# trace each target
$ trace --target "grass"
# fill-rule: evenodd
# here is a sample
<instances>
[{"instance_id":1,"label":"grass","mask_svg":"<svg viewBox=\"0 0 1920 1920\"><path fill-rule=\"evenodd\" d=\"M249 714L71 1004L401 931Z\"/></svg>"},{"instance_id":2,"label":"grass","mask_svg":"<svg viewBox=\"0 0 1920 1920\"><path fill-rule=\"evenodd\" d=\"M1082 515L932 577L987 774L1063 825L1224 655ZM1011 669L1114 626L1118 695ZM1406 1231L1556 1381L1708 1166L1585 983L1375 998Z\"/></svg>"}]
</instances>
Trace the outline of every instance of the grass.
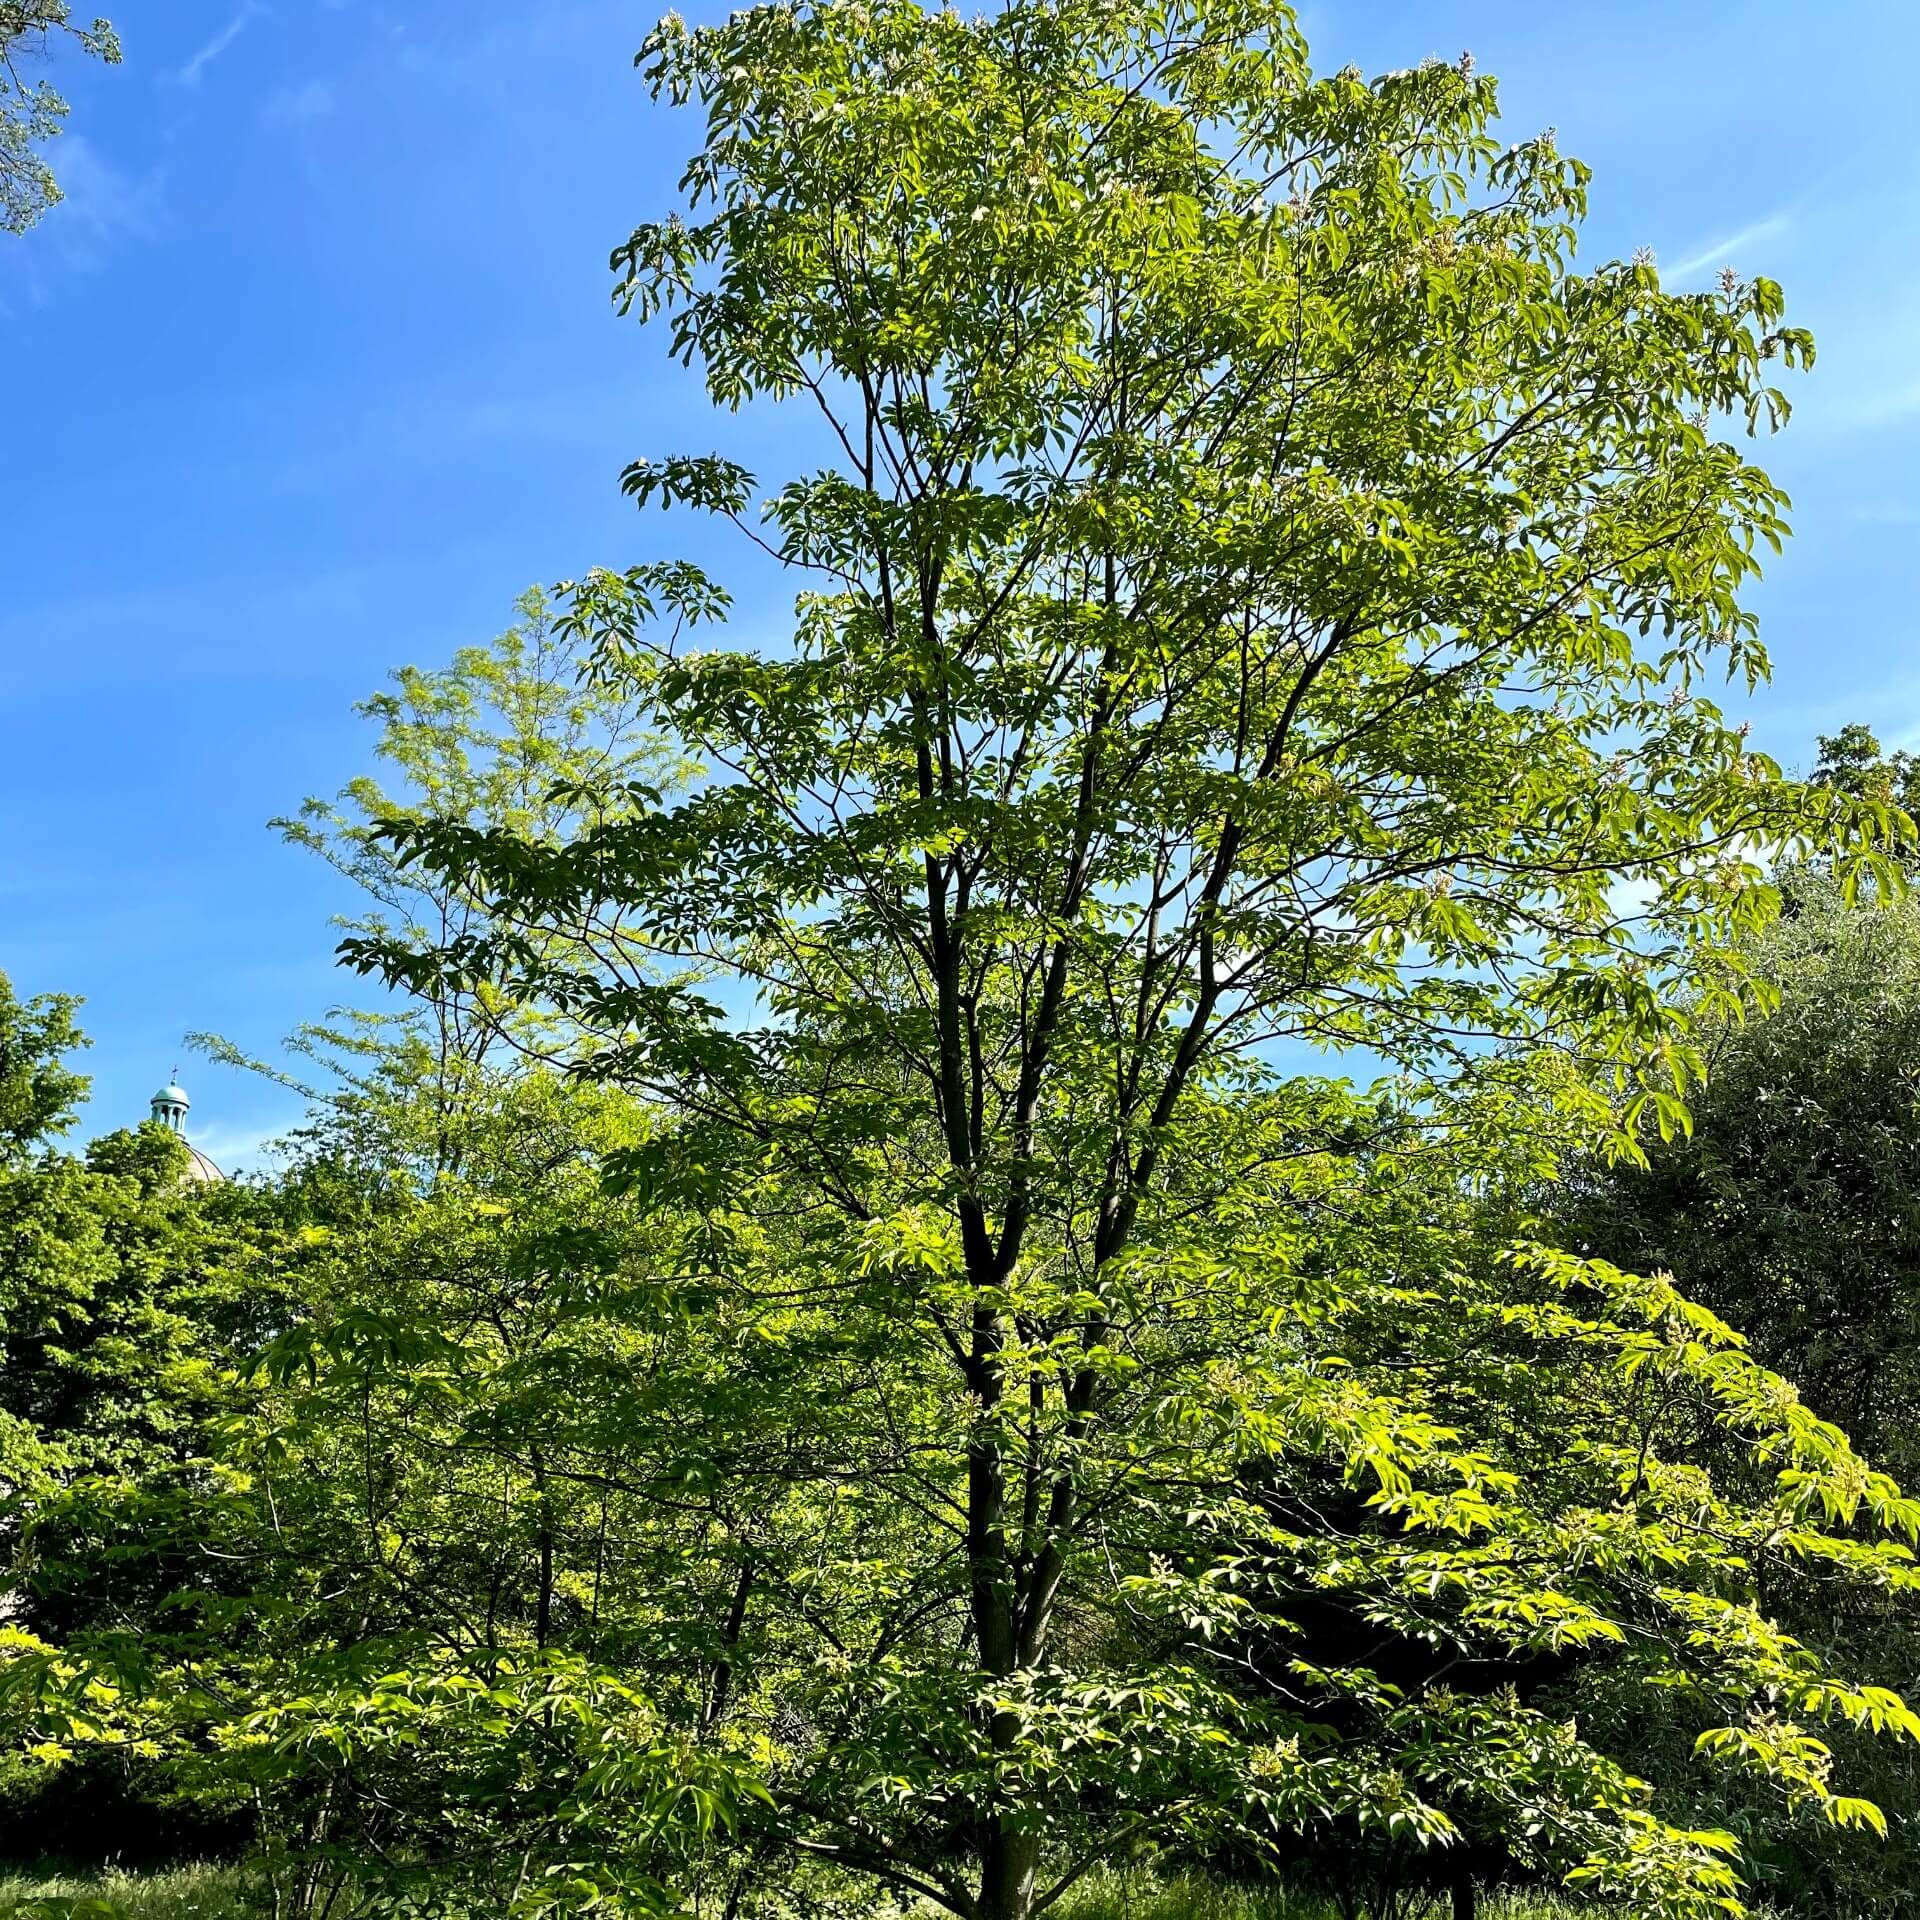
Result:
<instances>
[{"instance_id":1,"label":"grass","mask_svg":"<svg viewBox=\"0 0 1920 1920\"><path fill-rule=\"evenodd\" d=\"M0 1920L39 1920L40 1916L72 1915L74 1920L90 1920L109 1911L132 1920L259 1920L264 1908L257 1879L238 1867L190 1865L142 1874L77 1875L0 1869ZM1334 1920L1333 1909L1323 1903L1264 1890L1227 1886L1197 1878L1168 1881L1110 1875L1084 1881L1053 1910L1052 1920ZM1479 1903L1483 1920L1571 1920L1575 1910L1539 1896L1489 1895Z\"/></svg>"},{"instance_id":2,"label":"grass","mask_svg":"<svg viewBox=\"0 0 1920 1920\"><path fill-rule=\"evenodd\" d=\"M1268 1890L1230 1886L1197 1878L1163 1881L1108 1876L1089 1880L1063 1899L1054 1911L1057 1920L1334 1920L1335 1908L1322 1901ZM1487 1894L1480 1898L1479 1911L1484 1920L1571 1920L1576 1910L1544 1896ZM1444 1915L1449 1910L1443 1903L1434 1912Z\"/></svg>"},{"instance_id":3,"label":"grass","mask_svg":"<svg viewBox=\"0 0 1920 1920\"><path fill-rule=\"evenodd\" d=\"M44 1914L88 1914L92 1903L103 1903L134 1920L258 1920L257 1886L243 1870L230 1867L187 1865L146 1873L69 1874L0 1870L0 1920Z\"/></svg>"}]
</instances>

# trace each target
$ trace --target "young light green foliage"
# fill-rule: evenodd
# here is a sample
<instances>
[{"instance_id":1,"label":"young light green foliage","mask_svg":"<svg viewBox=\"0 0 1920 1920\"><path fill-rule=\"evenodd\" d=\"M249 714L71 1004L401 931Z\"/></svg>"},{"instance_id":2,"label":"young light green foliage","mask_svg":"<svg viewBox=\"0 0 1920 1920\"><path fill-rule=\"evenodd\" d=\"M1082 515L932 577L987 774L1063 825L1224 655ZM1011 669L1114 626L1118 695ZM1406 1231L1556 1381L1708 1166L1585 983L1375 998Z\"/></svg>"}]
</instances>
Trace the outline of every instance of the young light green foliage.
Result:
<instances>
[{"instance_id":1,"label":"young light green foliage","mask_svg":"<svg viewBox=\"0 0 1920 1920\"><path fill-rule=\"evenodd\" d=\"M1911 1486L1920 1462L1920 1200L1920 900L1905 898L1848 907L1828 875L1805 867L1784 878L1789 912L1753 943L1749 959L1777 996L1770 1012L1712 1035L1708 1082L1692 1101L1692 1131L1665 1143L1648 1138L1645 1166L1588 1164L1555 1203L1569 1244L1645 1270L1662 1270L1748 1336L1755 1357L1789 1375L1811 1402L1844 1425L1864 1454ZM1840 1741L1841 1760L1890 1816L1894 1843L1862 1853L1803 1823L1762 1838L1778 1880L1797 1899L1846 1911L1896 1912L1920 1880L1914 1849L1920 1773L1909 1754ZM1899 1593L1871 1587L1784 1595L1784 1618L1839 1657L1912 1673L1915 1618ZM1865 729L1849 728L1823 744L1822 776L1859 779L1898 793L1912 769L1883 762Z\"/></svg>"},{"instance_id":2,"label":"young light green foliage","mask_svg":"<svg viewBox=\"0 0 1920 1920\"><path fill-rule=\"evenodd\" d=\"M68 105L47 80L27 78L28 62L46 54L53 41L69 38L85 53L115 65L121 60L119 42L107 20L95 19L90 26L74 24L66 0L0 0L0 230L21 234L63 196L41 149L61 131Z\"/></svg>"},{"instance_id":3,"label":"young light green foliage","mask_svg":"<svg viewBox=\"0 0 1920 1920\"><path fill-rule=\"evenodd\" d=\"M0 1797L36 1784L52 1803L86 1771L130 1766L149 1789L187 1804L248 1812L255 1862L283 1912L672 1911L673 1884L758 1790L750 1762L676 1717L692 1662L663 1645L649 1510L623 1486L661 1346L672 1350L681 1316L653 1283L646 1220L599 1188L595 1158L634 1137L634 1111L620 1096L527 1073L507 1084L470 1082L457 1111L459 1173L357 1158L369 1131L353 1108L321 1116L278 1189L229 1192L281 1225L269 1269L251 1273L253 1318L209 1316L161 1386L139 1376L166 1419L160 1444L113 1456L104 1419L84 1477L42 1472L32 1520L43 1550L28 1604L0 1637L0 1705L22 1754ZM417 1091L421 1132L447 1124L430 1085ZM155 1287L191 1278L158 1260ZM681 1532L670 1556L696 1584Z\"/></svg>"},{"instance_id":4,"label":"young light green foliage","mask_svg":"<svg viewBox=\"0 0 1920 1920\"><path fill-rule=\"evenodd\" d=\"M320 857L358 891L361 908L335 921L351 937L446 946L472 942L495 930L486 907L463 881L399 860L373 829L376 821L400 818L457 820L547 843L562 843L589 822L620 810L632 782L669 786L681 773L646 727L635 695L585 684L585 648L577 635L556 629L546 596L532 589L516 602L516 621L487 644L461 648L444 668L403 667L356 711L378 729L372 746L379 771L354 777L330 801L310 796L294 815L271 822L288 842ZM421 995L396 1008L346 1010L295 1031L285 1048L318 1070L315 1086L253 1060L229 1039L202 1033L192 1040L221 1060L262 1072L358 1121L357 1160L456 1172L463 1104L489 1100L492 1073L528 1055L565 1055L570 1033L548 1010L517 1002L483 984Z\"/></svg>"},{"instance_id":5,"label":"young light green foliage","mask_svg":"<svg viewBox=\"0 0 1920 1920\"><path fill-rule=\"evenodd\" d=\"M1423 1255L1403 1279L1363 1145L1452 1126L1477 1180L1532 1126L1682 1124L1700 1023L1743 1003L1735 935L1773 910L1760 853L1831 843L1842 866L1884 876L1885 801L1794 787L1723 721L1701 684L1765 671L1743 589L1784 531L1781 493L1722 433L1785 418L1772 374L1811 355L1768 280L1674 296L1646 264L1571 269L1587 176L1546 137L1500 145L1492 81L1437 62L1377 79L1313 76L1291 15L1272 0L1019 0L986 17L850 1L754 7L699 30L668 17L641 56L656 92L705 115L683 213L640 227L615 256L621 305L658 322L722 407L794 399L823 423L831 464L776 484L755 531L755 478L722 456L650 456L626 475L635 501L714 512L772 549L804 582L791 650L690 652L680 634L725 601L684 565L588 575L563 620L710 773L679 805L650 797L559 847L453 820L384 826L403 855L483 896L497 937L435 944L349 939L348 956L426 992L477 984L552 1004L602 1039L592 1070L651 1093L673 1122L617 1162L620 1183L693 1219L682 1256L784 1362L730 1370L681 1469L741 1534L750 1600L819 1654L812 1673L769 1664L756 1704L775 1765L768 1846L823 1855L976 1920L1025 1920L1094 1863L1135 1841L1269 1848L1354 1825L1437 1850L1478 1824L1637 1911L1700 1915L1736 1904L1730 1837L1657 1818L1644 1785L1521 1702L1492 1712L1295 1648L1291 1681L1246 1651L1304 1582L1415 1635L1459 1633L1511 1656L1648 1640L1637 1684L1691 1690L1710 1757L1757 1768L1842 1821L1873 1816L1828 1788L1800 1714L1878 1712L1826 1683L1754 1607L1747 1561L1698 1518L1708 1484L1663 1459L1614 1394L1596 1393L1564 1471L1529 1480L1505 1419L1393 1356L1320 1351L1311 1329L1384 1314L1501 1320L1494 1276ZM1847 1563L1823 1525L1911 1529L1913 1510L1667 1294L1547 1264L1519 1331L1649 1368L1782 1476L1733 1530ZM1383 1110L1274 1077L1275 1047L1296 1040L1368 1046L1402 1077ZM1290 1521L1286 1487L1318 1461L1360 1506L1345 1524ZM1336 1267L1288 1222L1319 1215L1386 1234ZM698 990L705 969L753 988L755 1017L727 1016ZM568 928L613 926L594 962L541 945ZM1452 1624L1406 1615L1424 1589Z\"/></svg>"},{"instance_id":6,"label":"young light green foliage","mask_svg":"<svg viewBox=\"0 0 1920 1920\"><path fill-rule=\"evenodd\" d=\"M733 1913L830 1896L925 1900L966 1920L1032 1920L1109 1861L1222 1852L1280 1873L1555 1874L1629 1912L1687 1920L1740 1911L1740 1839L1715 1818L1717 1780L1751 1775L1786 1805L1867 1829L1878 1813L1830 1777L1823 1722L1915 1731L1897 1696L1828 1667L1762 1604L1784 1580L1911 1586L1914 1506L1672 1287L1542 1249L1500 1258L1498 1198L1581 1132L1681 1126L1703 1029L1749 997L1733 936L1773 909L1761 852L1812 848L1882 884L1886 799L1786 784L1698 689L1765 666L1741 591L1783 529L1779 491L1720 433L1784 415L1768 366L1807 358L1770 282L1673 297L1645 265L1570 268L1585 175L1546 139L1499 145L1491 82L1456 67L1316 78L1283 6L1020 0L980 20L889 1L753 8L709 29L664 22L642 57L659 92L705 112L684 215L641 228L616 257L622 303L660 321L724 406L790 398L817 411L831 465L777 485L758 530L752 478L722 457L661 455L629 470L634 498L714 511L772 547L805 583L790 649L691 651L725 595L681 563L587 576L557 630L684 787L669 803L650 764L402 807L327 844L451 918L399 908L344 949L440 1006L511 1009L582 1042L579 1069L647 1096L581 1120L554 1089L483 1084L405 1181L311 1218L301 1318L274 1345L262 1401L225 1431L207 1580L171 1637L13 1658L69 1741L167 1724L271 1799L288 1846L363 1864L381 1902L419 1912L655 1911L692 1887ZM1569 1713L1580 1698L1672 1708L1692 1747L1653 1778ZM1364 1043L1398 1076L1374 1097L1283 1071L1294 1042ZM419 736L434 766L465 723Z\"/></svg>"}]
</instances>

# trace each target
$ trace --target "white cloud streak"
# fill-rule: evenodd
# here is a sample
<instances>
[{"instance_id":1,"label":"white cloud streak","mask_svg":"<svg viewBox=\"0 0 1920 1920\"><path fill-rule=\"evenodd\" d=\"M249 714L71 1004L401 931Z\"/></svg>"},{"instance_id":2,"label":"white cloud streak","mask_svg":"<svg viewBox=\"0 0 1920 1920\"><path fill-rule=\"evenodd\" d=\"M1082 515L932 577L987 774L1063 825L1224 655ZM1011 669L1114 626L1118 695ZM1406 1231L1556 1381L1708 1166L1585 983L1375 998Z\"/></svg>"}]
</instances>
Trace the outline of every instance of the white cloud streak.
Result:
<instances>
[{"instance_id":1,"label":"white cloud streak","mask_svg":"<svg viewBox=\"0 0 1920 1920\"><path fill-rule=\"evenodd\" d=\"M167 76L175 84L189 88L197 87L206 68L226 52L255 17L265 10L254 0L245 0L243 4L227 23L189 57L182 66Z\"/></svg>"},{"instance_id":2,"label":"white cloud streak","mask_svg":"<svg viewBox=\"0 0 1920 1920\"><path fill-rule=\"evenodd\" d=\"M1742 250L1786 232L1792 224L1793 208L1783 209L1726 237L1718 239L1671 266L1662 269L1663 279L1686 279L1707 269L1738 264L1731 257Z\"/></svg>"},{"instance_id":3,"label":"white cloud streak","mask_svg":"<svg viewBox=\"0 0 1920 1920\"><path fill-rule=\"evenodd\" d=\"M337 105L335 91L330 83L316 78L295 87L284 87L277 90L268 98L261 110L261 120L266 126L296 130L311 128L332 115Z\"/></svg>"},{"instance_id":4,"label":"white cloud streak","mask_svg":"<svg viewBox=\"0 0 1920 1920\"><path fill-rule=\"evenodd\" d=\"M82 133L64 135L59 158L64 201L34 238L39 265L55 270L52 279L34 270L34 256L24 257L29 301L37 307L51 298L60 272L89 273L103 268L110 257L127 244L151 242L159 236L165 223L165 182L157 168L136 174L118 166Z\"/></svg>"}]
</instances>

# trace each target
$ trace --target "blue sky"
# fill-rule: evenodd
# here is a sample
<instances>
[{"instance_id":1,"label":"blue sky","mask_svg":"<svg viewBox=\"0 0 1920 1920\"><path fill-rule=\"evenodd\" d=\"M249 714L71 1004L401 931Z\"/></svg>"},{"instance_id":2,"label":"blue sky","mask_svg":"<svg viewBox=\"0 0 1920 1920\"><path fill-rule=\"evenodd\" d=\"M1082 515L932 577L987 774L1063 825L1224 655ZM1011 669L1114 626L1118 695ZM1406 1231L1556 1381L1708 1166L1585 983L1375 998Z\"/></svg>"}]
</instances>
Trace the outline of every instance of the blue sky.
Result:
<instances>
[{"instance_id":1,"label":"blue sky","mask_svg":"<svg viewBox=\"0 0 1920 1920\"><path fill-rule=\"evenodd\" d=\"M777 473L779 422L708 422L694 385L607 302L607 248L669 201L693 127L648 103L628 63L652 10L557 0L135 0L114 10L126 64L58 73L75 111L55 157L70 198L25 240L0 239L0 330L8 363L0 631L0 963L21 990L85 994L96 1130L141 1116L190 1029L217 1029L253 1051L361 989L331 969L328 916L345 904L318 865L279 845L264 822L363 769L371 742L349 708L403 660L428 665L501 627L523 586L665 550L661 519L637 522L615 483L629 457L720 444ZM1794 495L1798 536L1757 595L1777 679L1750 708L1761 745L1805 765L1815 733L1860 718L1892 742L1920 741L1920 175L1908 132L1920 17L1912 0L1371 1L1304 9L1318 62L1377 70L1467 50L1498 77L1512 138L1548 125L1597 171L1586 259L1654 248L1670 283L1703 284L1724 264L1778 278L1821 348L1791 426L1762 456ZM186 1060L196 1140L239 1164L297 1112L271 1085Z\"/></svg>"}]
</instances>

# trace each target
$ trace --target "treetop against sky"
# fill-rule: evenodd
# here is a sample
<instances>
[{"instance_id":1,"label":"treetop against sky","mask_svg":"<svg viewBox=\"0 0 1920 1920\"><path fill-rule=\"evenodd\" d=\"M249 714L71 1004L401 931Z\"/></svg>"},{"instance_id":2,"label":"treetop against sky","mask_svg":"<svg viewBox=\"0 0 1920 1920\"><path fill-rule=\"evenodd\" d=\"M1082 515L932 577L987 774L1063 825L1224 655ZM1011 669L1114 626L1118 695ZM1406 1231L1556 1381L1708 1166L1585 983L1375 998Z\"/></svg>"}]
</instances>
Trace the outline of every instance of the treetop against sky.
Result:
<instances>
[{"instance_id":1,"label":"treetop against sky","mask_svg":"<svg viewBox=\"0 0 1920 1920\"><path fill-rule=\"evenodd\" d=\"M162 13L122 19L122 66L65 57L50 71L74 110L55 152L66 202L0 253L0 315L27 378L12 383L8 598L0 638L8 669L0 906L17 983L87 995L98 1126L134 1118L188 1029L219 1027L258 1050L336 992L324 922L345 902L319 865L293 858L264 824L365 766L371 737L350 708L403 661L429 666L506 625L525 585L661 554L700 530L636 521L614 482L628 460L713 443L763 474L789 467L798 414L755 410L709 424L698 385L608 309L607 251L639 219L666 207L688 127L648 101L629 64L647 20L596 4L261 7L244 0L186 0ZM1778 279L1821 356L1793 385L1796 418L1758 457L1792 495L1796 537L1750 595L1776 666L1774 687L1733 710L1787 764L1810 764L1814 734L1862 718L1899 745L1920 719L1910 647L1920 463L1913 449L1913 188L1902 157L1903 76L1920 50L1920 18L1897 4L1626 6L1598 10L1455 3L1308 7L1301 18L1317 67L1388 71L1463 51L1500 80L1504 138L1528 139L1546 125L1596 172L1583 263L1653 249L1669 287L1705 287L1724 265ZM209 1071L195 1087L204 1141L233 1161L294 1116L273 1090ZM787 585L728 558L738 640L786 628Z\"/></svg>"}]
</instances>

